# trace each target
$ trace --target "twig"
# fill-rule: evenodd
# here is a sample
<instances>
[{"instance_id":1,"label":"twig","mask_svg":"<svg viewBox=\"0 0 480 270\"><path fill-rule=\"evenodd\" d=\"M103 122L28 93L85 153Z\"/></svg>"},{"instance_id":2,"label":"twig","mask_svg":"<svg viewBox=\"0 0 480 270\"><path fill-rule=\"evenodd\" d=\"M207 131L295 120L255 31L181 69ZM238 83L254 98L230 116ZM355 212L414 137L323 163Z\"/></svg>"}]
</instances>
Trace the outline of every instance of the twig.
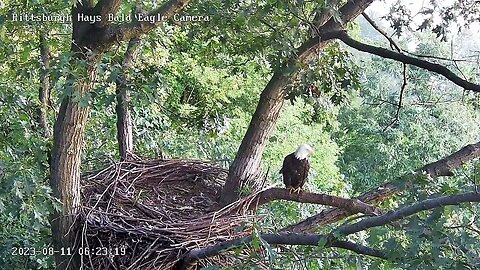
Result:
<instances>
[{"instance_id":1,"label":"twig","mask_svg":"<svg viewBox=\"0 0 480 270\"><path fill-rule=\"evenodd\" d=\"M396 112L394 119L390 122L390 124L386 126L383 130L384 133L389 127L393 125L399 121L400 110L402 109L403 105L404 92L406 88L407 84L407 66L404 62L403 65L403 81L400 92L399 99Z\"/></svg>"},{"instance_id":2,"label":"twig","mask_svg":"<svg viewBox=\"0 0 480 270\"><path fill-rule=\"evenodd\" d=\"M401 53L401 49L400 48L392 38L382 29L364 12L362 12L362 15L372 27L376 30L389 41L390 45L391 48L396 50Z\"/></svg>"}]
</instances>

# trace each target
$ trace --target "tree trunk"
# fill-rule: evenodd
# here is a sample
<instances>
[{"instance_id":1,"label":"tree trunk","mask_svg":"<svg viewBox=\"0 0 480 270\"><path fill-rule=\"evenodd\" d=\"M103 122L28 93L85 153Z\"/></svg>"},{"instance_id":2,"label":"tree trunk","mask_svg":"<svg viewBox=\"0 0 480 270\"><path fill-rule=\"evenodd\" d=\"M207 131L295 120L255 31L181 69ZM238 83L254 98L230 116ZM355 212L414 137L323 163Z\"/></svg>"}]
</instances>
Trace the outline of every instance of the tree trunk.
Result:
<instances>
[{"instance_id":1,"label":"tree trunk","mask_svg":"<svg viewBox=\"0 0 480 270\"><path fill-rule=\"evenodd\" d=\"M119 151L121 160L126 160L133 154L134 148L133 141L132 122L129 107L130 98L128 92L128 81L127 73L136 59L140 47L141 39L136 38L129 41L128 47L125 53L120 74L116 81L116 96L117 102L116 106L117 122L117 138L119 147Z\"/></svg>"},{"instance_id":2,"label":"tree trunk","mask_svg":"<svg viewBox=\"0 0 480 270\"><path fill-rule=\"evenodd\" d=\"M45 33L41 31L40 38L40 46L39 44L41 58L41 62L43 66L40 75L40 81L39 96L40 106L38 110L38 120L39 126L44 137L48 138L52 135L48 124L47 110L48 112L48 101L50 86L48 74L50 57L50 50L45 38Z\"/></svg>"},{"instance_id":3,"label":"tree trunk","mask_svg":"<svg viewBox=\"0 0 480 270\"><path fill-rule=\"evenodd\" d=\"M356 1L348 1L340 10L340 20L332 18L329 16L320 16L316 18L317 28L314 37L303 43L301 47L297 50L296 57L292 58L283 70L276 72L263 91L254 114L234 160L229 169L229 175L221 193L220 203L227 204L232 202L238 199L241 192L246 192L255 190L259 185L260 168L262 155L268 140L273 131L279 116L280 111L283 105L285 93L284 89L288 81L284 74L298 62L308 63L316 58L320 50L323 49L332 37L328 33L332 31L343 29L343 25L353 20L367 8L373 0L358 0Z\"/></svg>"},{"instance_id":4,"label":"tree trunk","mask_svg":"<svg viewBox=\"0 0 480 270\"><path fill-rule=\"evenodd\" d=\"M80 166L82 149L86 124L89 112L88 106L81 106L77 97L82 97L94 89L94 84L97 73L96 67L103 53L113 45L125 40L136 38L161 25L162 20L152 23L147 21L137 22L126 22L122 24L111 26L111 22L106 19L109 14L116 14L122 2L118 0L110 1L97 1L94 7L94 1L75 1L76 5L72 9L73 26L71 51L75 54L71 61L71 65L77 65L75 71L85 71L84 75L76 75L71 86L73 91L63 98L54 128L54 142L52 154L51 176L50 177L53 194L62 203L62 208L53 214L51 224L55 251L56 269L81 269L81 261L76 248L81 244L81 239L77 239L79 223L77 219L81 204ZM169 18L181 10L188 4L189 0L169 0L149 14ZM94 24L78 19L78 14L83 14L99 16L104 19Z\"/></svg>"},{"instance_id":5,"label":"tree trunk","mask_svg":"<svg viewBox=\"0 0 480 270\"><path fill-rule=\"evenodd\" d=\"M51 223L54 241L54 247L57 252L55 255L57 265L57 269L80 269L80 259L76 251L81 239L77 239L78 226L77 214L80 209L80 200L81 196L80 191L80 172L81 156L85 130L89 110L87 106L82 106L70 95L63 98L56 123L54 129L54 144L52 156L53 161L51 168L51 184L55 197L59 199L62 205L61 210L53 214L53 218ZM94 83L96 75L96 60L87 60L86 76L76 80L73 85L74 94L83 95L93 90ZM73 62L79 60L73 58Z\"/></svg>"},{"instance_id":6,"label":"tree trunk","mask_svg":"<svg viewBox=\"0 0 480 270\"><path fill-rule=\"evenodd\" d=\"M227 204L236 200L242 191L251 191L259 187L257 179L260 173L261 158L268 140L275 126L284 102L284 96L285 94L283 90L288 80L283 74L276 72L273 76L262 93L255 112L235 158L229 169L229 176L223 188L220 200L221 204Z\"/></svg>"}]
</instances>

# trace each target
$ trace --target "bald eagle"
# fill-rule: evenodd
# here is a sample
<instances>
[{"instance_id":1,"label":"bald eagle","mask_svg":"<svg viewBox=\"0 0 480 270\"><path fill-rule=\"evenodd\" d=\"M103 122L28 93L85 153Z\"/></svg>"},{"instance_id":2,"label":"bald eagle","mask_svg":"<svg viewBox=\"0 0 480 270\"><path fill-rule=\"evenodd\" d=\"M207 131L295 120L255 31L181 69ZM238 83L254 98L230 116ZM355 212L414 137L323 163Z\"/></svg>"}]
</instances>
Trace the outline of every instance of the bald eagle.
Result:
<instances>
[{"instance_id":1,"label":"bald eagle","mask_svg":"<svg viewBox=\"0 0 480 270\"><path fill-rule=\"evenodd\" d=\"M307 144L303 144L299 146L295 152L288 155L284 158L283 165L280 171L283 176L283 181L287 189L291 192L300 192L302 188L306 181L308 174L310 166L309 162L307 158L313 151L312 147Z\"/></svg>"}]
</instances>

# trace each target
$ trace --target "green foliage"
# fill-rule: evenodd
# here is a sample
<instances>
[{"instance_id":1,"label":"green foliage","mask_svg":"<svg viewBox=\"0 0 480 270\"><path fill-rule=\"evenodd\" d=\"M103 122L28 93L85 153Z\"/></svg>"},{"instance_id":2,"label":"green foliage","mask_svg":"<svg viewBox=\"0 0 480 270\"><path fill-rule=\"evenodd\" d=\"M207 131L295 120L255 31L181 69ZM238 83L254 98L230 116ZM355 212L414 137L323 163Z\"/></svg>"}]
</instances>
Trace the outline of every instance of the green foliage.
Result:
<instances>
[{"instance_id":1,"label":"green foliage","mask_svg":"<svg viewBox=\"0 0 480 270\"><path fill-rule=\"evenodd\" d=\"M337 138L343 148L340 165L345 176L352 182L354 189L360 192L415 169L427 163L438 159L458 149L467 144L478 140L479 129L477 123L480 119L480 114L469 102L460 102L463 98L461 91L444 78L415 68L408 72L408 76L417 79L408 81L402 101L402 106L396 119L398 99L402 79L397 63L376 58L365 60L362 67L364 82L360 96L341 110L338 119L341 126L341 131L337 133ZM426 44L419 44L420 51L434 47L427 38ZM436 47L442 47L437 41ZM393 176L391 172L399 172Z\"/></svg>"},{"instance_id":2,"label":"green foliage","mask_svg":"<svg viewBox=\"0 0 480 270\"><path fill-rule=\"evenodd\" d=\"M398 0L390 6L390 12L384 17L390 23L390 27L394 30L395 34L400 37L404 32L411 31L430 31L436 35L442 41L446 41L456 29L461 30L469 27L469 25L478 20L478 11L480 7L480 3L476 2L454 1L449 2L434 0L429 1L418 7L413 8Z\"/></svg>"},{"instance_id":3,"label":"green foliage","mask_svg":"<svg viewBox=\"0 0 480 270\"><path fill-rule=\"evenodd\" d=\"M340 130L335 137L342 150L339 166L347 181L351 183L356 195L384 182L392 180L425 164L439 159L459 149L465 145L479 140L478 122L480 114L475 108L475 100L468 96L462 96L461 91L443 78L416 68L409 69L408 75L409 79L402 101L402 106L396 119L398 99L402 79L397 63L375 58L363 60L361 68L364 80L360 95L350 104L343 106L339 114ZM391 259L387 262L374 261L366 264L372 269L474 269L478 267L478 254L472 246L478 246L478 233L474 232L478 222L470 215L479 210L477 205L463 205L459 207L447 207L421 213L410 218L403 222L401 227L383 227L370 229L365 236L361 236L355 241L366 241L367 245L387 251ZM413 180L402 195L392 199L382 207L394 208L406 206L433 196L438 196L469 191L473 189L471 178L474 177L474 166L469 166L463 172L456 172L459 177L449 178L428 179L422 176ZM432 54L445 53L448 49L437 42L424 36L416 53ZM467 228L473 225L473 231Z\"/></svg>"},{"instance_id":4,"label":"green foliage","mask_svg":"<svg viewBox=\"0 0 480 270\"><path fill-rule=\"evenodd\" d=\"M35 57L11 69L8 65L13 63L7 62L0 64L0 70L4 71L4 76L0 76L0 179L0 265L6 269L16 269L20 266L33 269L48 269L48 265L52 263L52 258L40 254L33 256L13 256L12 252L14 248L35 248L39 250L48 247L50 242L49 215L53 209L53 200L47 179L48 171L48 156L50 144L47 140L43 139L36 120L37 98L38 85L32 81L36 82L39 75L31 66L36 66Z\"/></svg>"},{"instance_id":5,"label":"green foliage","mask_svg":"<svg viewBox=\"0 0 480 270\"><path fill-rule=\"evenodd\" d=\"M287 88L288 93L286 98L293 104L298 97L302 97L313 106L314 110L311 120L323 121L321 114L325 111L325 107L329 108L347 102L350 96L354 94L359 88L358 69L354 62L351 59L350 53L341 49L337 42L325 48L318 60L303 68L299 79L292 82Z\"/></svg>"},{"instance_id":6,"label":"green foliage","mask_svg":"<svg viewBox=\"0 0 480 270\"><path fill-rule=\"evenodd\" d=\"M49 216L58 205L54 199L48 181L49 166L48 160L51 144L49 140L44 138L37 120L39 102L38 95L40 73L39 38L40 32L47 33L49 47L58 48L70 44L67 37L60 35L49 35L49 33L58 33L64 30L68 30L68 26L54 23L18 22L11 20L13 14L43 14L56 15L63 13L68 3L60 2L36 1L36 5L25 1L20 3L6 0L0 3L0 60L0 126L0 269L51 269L53 257L40 254L29 256L12 254L17 249L35 248L38 252L51 246L51 235L49 223ZM60 71L57 62L52 62L52 68ZM55 101L56 92L54 91L50 99ZM48 120L52 123L54 116L50 114ZM52 57L58 55L54 49ZM59 57L58 62L63 60Z\"/></svg>"},{"instance_id":7,"label":"green foliage","mask_svg":"<svg viewBox=\"0 0 480 270\"><path fill-rule=\"evenodd\" d=\"M354 54L335 43L325 49L317 61L311 65L294 67L283 75L301 71L287 90L287 101L263 157L264 170L269 172L266 185L284 186L278 172L284 157L302 143L309 143L316 149L311 159L311 172L305 188L309 191L351 197L453 152L466 144L479 140L479 97L464 93L443 78L413 67L408 70L409 80L397 119L396 115L399 92L402 81L399 64L376 58L366 58L354 63ZM162 153L172 157L210 159L226 167L233 159L251 118L261 92L273 73L280 70L302 42L311 37L312 29L309 23L318 11L328 9L337 20L339 14L329 1L269 1L198 1L189 6L187 13L210 14L210 22L203 24L164 25L144 38L139 59L128 73L136 152L142 156L157 156ZM5 2L0 3L0 177L0 269L49 269L54 258L45 256L11 256L12 248L33 247L39 250L50 246L49 215L57 205L48 186L48 156L52 141L44 138L37 122L38 94L40 70L38 35L42 31L47 34L52 53L50 75L52 87L49 121L51 127L62 96L70 96L82 106L90 108L82 166L83 171L104 166L105 158L118 159L115 118L115 82L119 75L126 44L119 44L110 52L105 53L98 67L96 91L80 95L73 91L74 83L85 76L86 61L74 60L70 51L71 24L14 22L8 19L15 13L32 13L62 15L70 8L70 1L41 1ZM265 217L258 226L252 243L253 247L265 251L265 259L255 252L231 269L255 269L257 263L266 259L272 267L288 269L480 269L478 206L473 204L441 208L410 217L397 227L379 227L348 237L353 241L388 251L390 260L380 260L318 245L313 247L278 247L270 245L258 236L261 232L274 231L318 213L324 207L277 201L259 210ZM436 1L429 1L442 16L439 25L427 20L432 12L423 10L426 20L419 28L433 30L433 35L412 34L400 43L411 46L409 38L415 42L415 53L447 55L453 50L463 57L478 49L475 40L467 36L458 45L444 46L433 38L436 34L444 40L448 33L446 26L454 19L448 14L460 15L469 23L476 9L468 10L457 1L452 7L441 8ZM477 163L468 165L453 178L429 179L423 176L414 179L405 193L381 204L386 210L408 205L425 198L473 190L480 176L480 169ZM411 17L407 9L397 6L387 17L397 34L405 34ZM455 64L470 81L478 80L478 66L464 61ZM135 3L126 0L119 11L128 15ZM147 10L156 7L158 3L146 0L143 4ZM318 229L321 234L331 232L333 225ZM220 269L211 265L205 269Z\"/></svg>"}]
</instances>

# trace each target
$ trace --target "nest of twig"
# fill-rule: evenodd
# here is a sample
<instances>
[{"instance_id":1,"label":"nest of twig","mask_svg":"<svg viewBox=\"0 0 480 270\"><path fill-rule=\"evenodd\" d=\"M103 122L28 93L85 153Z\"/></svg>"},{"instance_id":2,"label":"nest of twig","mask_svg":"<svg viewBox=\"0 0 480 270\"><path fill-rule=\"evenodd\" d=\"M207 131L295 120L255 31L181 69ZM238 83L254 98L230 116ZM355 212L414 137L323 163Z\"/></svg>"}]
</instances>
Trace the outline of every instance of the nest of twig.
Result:
<instances>
[{"instance_id":1,"label":"nest of twig","mask_svg":"<svg viewBox=\"0 0 480 270\"><path fill-rule=\"evenodd\" d=\"M244 236L251 233L251 226L255 216L247 214L248 203L244 200L220 209L217 200L228 171L205 161L173 159L169 160L154 159L139 161L126 161L113 164L103 170L86 174L82 178L83 184L82 196L83 202L81 238L84 254L87 249L90 253L83 255L83 263L88 269L174 269L175 264L179 261L187 250L197 247L202 247L222 241ZM229 263L228 256L223 258L216 257L215 261L199 261L198 267L210 264L225 265Z\"/></svg>"}]
</instances>

